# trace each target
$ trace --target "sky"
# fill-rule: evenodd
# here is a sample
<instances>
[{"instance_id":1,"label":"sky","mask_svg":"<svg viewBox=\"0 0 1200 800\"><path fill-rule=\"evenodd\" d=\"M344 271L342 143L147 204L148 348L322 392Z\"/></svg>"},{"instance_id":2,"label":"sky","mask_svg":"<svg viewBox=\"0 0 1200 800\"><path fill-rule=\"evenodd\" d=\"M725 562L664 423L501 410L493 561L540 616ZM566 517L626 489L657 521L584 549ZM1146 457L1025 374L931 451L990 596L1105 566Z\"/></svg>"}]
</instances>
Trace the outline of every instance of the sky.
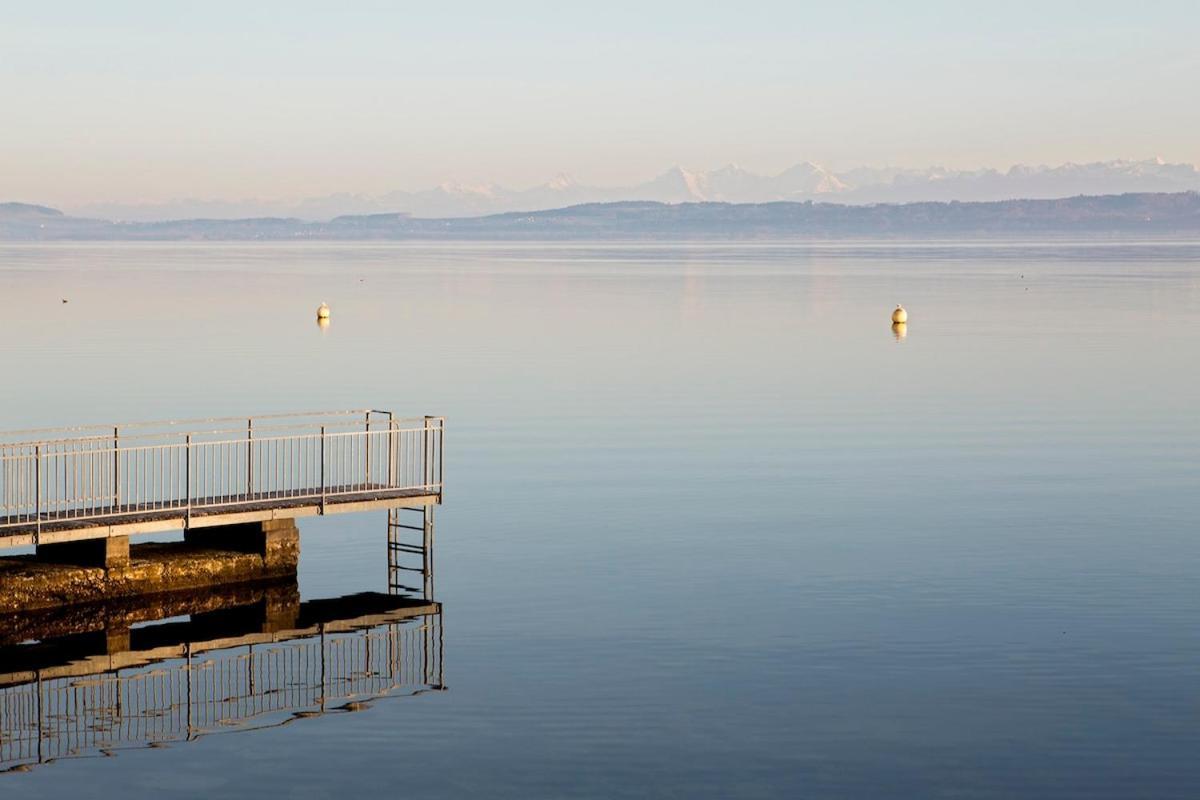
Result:
<instances>
[{"instance_id":1,"label":"sky","mask_svg":"<svg viewBox=\"0 0 1200 800\"><path fill-rule=\"evenodd\" d=\"M903 2L546 2L210 2L186 4L123 1L35 3L0 0L0 199L71 206L92 202L159 202L174 198L285 198L422 189L447 181L531 187L564 172L587 184L620 185L645 181L674 164L708 170L731 162L769 174L806 159L837 169L861 165L976 167L1162 157L1169 161L1200 162L1200 46L1200 4L1194 1L989 2L914 0Z\"/></svg>"}]
</instances>

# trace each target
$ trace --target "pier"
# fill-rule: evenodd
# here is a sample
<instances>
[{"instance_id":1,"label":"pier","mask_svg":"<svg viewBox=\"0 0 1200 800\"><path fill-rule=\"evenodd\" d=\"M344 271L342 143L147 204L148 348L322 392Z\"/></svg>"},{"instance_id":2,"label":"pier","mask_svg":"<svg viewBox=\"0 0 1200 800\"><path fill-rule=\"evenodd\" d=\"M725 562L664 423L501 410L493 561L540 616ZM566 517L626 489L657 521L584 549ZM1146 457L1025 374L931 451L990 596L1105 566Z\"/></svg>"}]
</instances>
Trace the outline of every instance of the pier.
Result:
<instances>
[{"instance_id":1,"label":"pier","mask_svg":"<svg viewBox=\"0 0 1200 800\"><path fill-rule=\"evenodd\" d=\"M34 546L39 562L97 566L117 573L130 567L130 535L183 530L188 541L247 548L260 554L269 572L271 559L288 559L297 544L295 520L302 517L378 509L429 508L442 502L444 419L440 417L401 418L389 411L363 410L30 430L0 434L0 549Z\"/></svg>"}]
</instances>

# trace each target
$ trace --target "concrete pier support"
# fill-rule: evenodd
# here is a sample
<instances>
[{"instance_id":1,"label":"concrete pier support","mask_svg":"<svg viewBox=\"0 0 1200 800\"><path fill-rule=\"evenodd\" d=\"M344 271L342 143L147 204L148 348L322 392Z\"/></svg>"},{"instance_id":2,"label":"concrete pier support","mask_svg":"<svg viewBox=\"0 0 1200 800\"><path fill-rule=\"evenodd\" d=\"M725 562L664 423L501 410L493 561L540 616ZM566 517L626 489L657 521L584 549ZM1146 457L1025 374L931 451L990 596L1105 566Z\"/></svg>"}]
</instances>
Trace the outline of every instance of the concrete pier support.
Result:
<instances>
[{"instance_id":1,"label":"concrete pier support","mask_svg":"<svg viewBox=\"0 0 1200 800\"><path fill-rule=\"evenodd\" d=\"M289 574L295 572L299 557L299 531L293 518L206 528L195 528L185 532L185 542L202 547L256 554L263 558L264 569L267 574Z\"/></svg>"},{"instance_id":2,"label":"concrete pier support","mask_svg":"<svg viewBox=\"0 0 1200 800\"><path fill-rule=\"evenodd\" d=\"M37 545L36 556L39 561L89 567L100 567L106 570L122 570L129 567L130 559L130 545L128 536L118 536L55 544Z\"/></svg>"},{"instance_id":3,"label":"concrete pier support","mask_svg":"<svg viewBox=\"0 0 1200 800\"><path fill-rule=\"evenodd\" d=\"M196 529L187 533L185 542L149 542L130 545L128 537L112 537L39 545L36 554L0 558L0 614L149 594L293 577L299 562L299 532L293 519ZM267 608L262 612L270 624L286 626L290 611L287 605Z\"/></svg>"}]
</instances>

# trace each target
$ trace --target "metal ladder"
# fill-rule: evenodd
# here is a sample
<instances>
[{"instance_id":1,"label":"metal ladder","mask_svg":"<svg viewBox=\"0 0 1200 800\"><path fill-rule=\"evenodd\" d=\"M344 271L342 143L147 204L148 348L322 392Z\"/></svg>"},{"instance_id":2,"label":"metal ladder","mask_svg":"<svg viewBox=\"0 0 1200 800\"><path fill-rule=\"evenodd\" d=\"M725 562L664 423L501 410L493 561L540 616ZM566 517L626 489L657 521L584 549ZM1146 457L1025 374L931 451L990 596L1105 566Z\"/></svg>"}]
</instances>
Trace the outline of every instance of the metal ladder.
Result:
<instances>
[{"instance_id":1,"label":"metal ladder","mask_svg":"<svg viewBox=\"0 0 1200 800\"><path fill-rule=\"evenodd\" d=\"M388 511L388 592L393 595L417 595L428 601L433 600L433 505L413 508L396 508ZM410 584L412 578L405 573L419 573L422 579L420 588Z\"/></svg>"}]
</instances>

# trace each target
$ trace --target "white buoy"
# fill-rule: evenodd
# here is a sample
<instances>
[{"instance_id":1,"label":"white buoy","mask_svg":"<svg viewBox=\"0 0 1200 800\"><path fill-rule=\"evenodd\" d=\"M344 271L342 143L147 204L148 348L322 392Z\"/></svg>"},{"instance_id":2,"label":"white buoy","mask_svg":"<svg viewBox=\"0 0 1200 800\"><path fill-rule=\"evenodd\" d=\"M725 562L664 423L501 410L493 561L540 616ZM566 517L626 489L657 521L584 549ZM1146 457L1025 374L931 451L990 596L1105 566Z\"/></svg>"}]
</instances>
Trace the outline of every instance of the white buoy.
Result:
<instances>
[{"instance_id":1,"label":"white buoy","mask_svg":"<svg viewBox=\"0 0 1200 800\"><path fill-rule=\"evenodd\" d=\"M907 312L901 305L897 305L891 316L892 323L903 324L907 323L908 317Z\"/></svg>"},{"instance_id":2,"label":"white buoy","mask_svg":"<svg viewBox=\"0 0 1200 800\"><path fill-rule=\"evenodd\" d=\"M330 308L326 303L322 302L317 311L317 318L320 320L328 320L330 316Z\"/></svg>"}]
</instances>

